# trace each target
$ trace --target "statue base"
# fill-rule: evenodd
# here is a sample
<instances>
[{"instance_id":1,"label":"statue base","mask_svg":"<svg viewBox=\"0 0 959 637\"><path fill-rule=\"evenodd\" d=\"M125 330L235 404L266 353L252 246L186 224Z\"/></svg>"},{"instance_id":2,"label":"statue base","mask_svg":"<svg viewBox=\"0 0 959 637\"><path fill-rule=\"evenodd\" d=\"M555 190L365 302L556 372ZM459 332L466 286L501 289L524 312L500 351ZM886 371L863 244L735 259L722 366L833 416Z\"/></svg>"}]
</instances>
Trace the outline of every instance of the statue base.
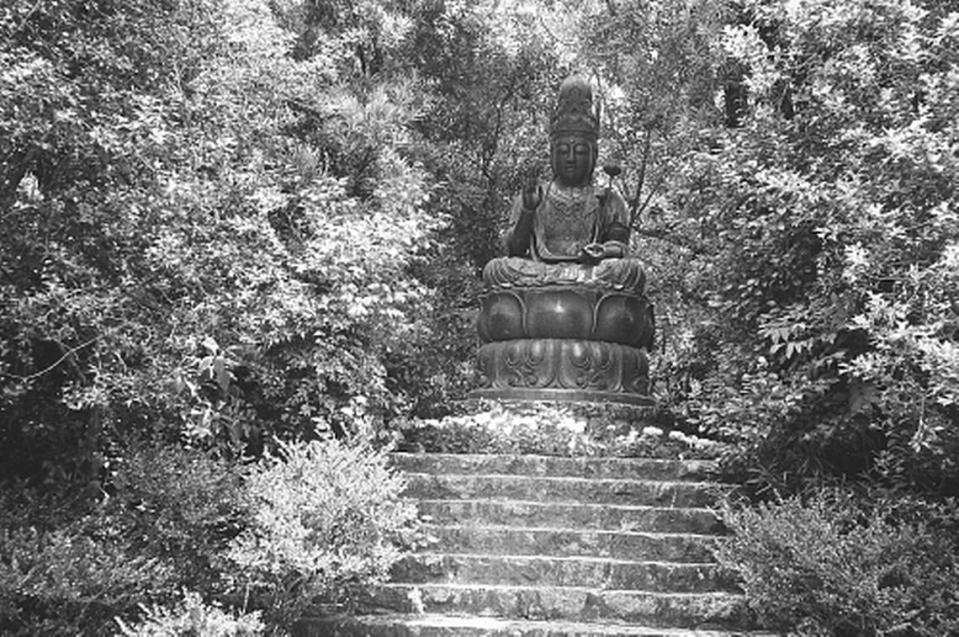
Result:
<instances>
[{"instance_id":1,"label":"statue base","mask_svg":"<svg viewBox=\"0 0 959 637\"><path fill-rule=\"evenodd\" d=\"M478 351L477 362L480 378L480 386L472 395L476 397L495 398L507 400L545 400L611 402L646 405L653 404L648 395L648 358L645 350L617 343L575 339L515 339L484 344Z\"/></svg>"},{"instance_id":2,"label":"statue base","mask_svg":"<svg viewBox=\"0 0 959 637\"><path fill-rule=\"evenodd\" d=\"M643 293L645 275L639 262L633 259L606 259L595 265L572 263L550 264L512 257L491 260L484 269L485 292L481 295L477 326L482 343L476 358L480 385L470 396L505 401L551 401L651 406L654 401L649 397L648 352L652 349L655 330L653 308Z\"/></svg>"}]
</instances>

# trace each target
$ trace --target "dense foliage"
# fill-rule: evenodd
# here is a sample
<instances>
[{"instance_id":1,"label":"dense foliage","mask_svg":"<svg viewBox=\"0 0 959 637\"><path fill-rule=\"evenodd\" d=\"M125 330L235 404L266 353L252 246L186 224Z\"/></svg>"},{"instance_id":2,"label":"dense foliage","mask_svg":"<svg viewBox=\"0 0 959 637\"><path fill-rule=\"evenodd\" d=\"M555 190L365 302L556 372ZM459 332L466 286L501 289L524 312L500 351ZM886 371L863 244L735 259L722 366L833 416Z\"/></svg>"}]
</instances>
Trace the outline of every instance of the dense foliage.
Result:
<instances>
[{"instance_id":1,"label":"dense foliage","mask_svg":"<svg viewBox=\"0 0 959 637\"><path fill-rule=\"evenodd\" d=\"M244 470L202 452L163 446L137 447L126 457L113 482L115 494L80 516L62 499L25 487L0 499L0 630L6 635L62 634L103 635L122 629L124 634L173 634L238 635L288 631L306 605L320 601L340 604L384 577L416 535L413 506L397 499L403 483L388 467L385 454L364 443L343 443L331 440L284 444L280 453Z\"/></svg>"},{"instance_id":2,"label":"dense foliage","mask_svg":"<svg viewBox=\"0 0 959 637\"><path fill-rule=\"evenodd\" d=\"M949 510L916 508L916 503L878 502L868 506L848 492L826 491L804 502L798 498L760 505L757 509L727 510L726 520L734 534L717 552L721 564L743 575L743 586L751 608L765 625L792 634L850 636L893 635L948 635L959 631L959 564L955 544L956 519L938 529L933 527Z\"/></svg>"},{"instance_id":3,"label":"dense foliage","mask_svg":"<svg viewBox=\"0 0 959 637\"><path fill-rule=\"evenodd\" d=\"M318 429L348 427L343 410L388 412L404 405L403 389L387 390L385 355L417 340L416 314L429 307L429 293L407 271L417 254L429 249L428 233L440 217L424 208L429 187L421 168L403 153L418 98L408 79L365 82L349 73L349 42L327 41L309 56L290 57L298 41L291 30L270 26L271 10L256 3L173 3L171 7L106 5L89 14L90 27L64 3L52 17L40 12L5 18L11 46L2 97L5 179L9 184L4 223L3 393L5 472L18 473L61 471L93 478L103 466L104 443L127 433L158 429L202 443L259 444L266 434L303 435ZM75 60L80 42L56 40L61 25L52 18L70 21L105 61ZM128 46L144 30L163 41ZM149 78L133 83L124 69L148 70ZM155 20L159 27L128 20L126 14ZM155 62L140 49L167 52ZM46 131L48 116L65 124Z\"/></svg>"},{"instance_id":4,"label":"dense foliage","mask_svg":"<svg viewBox=\"0 0 959 637\"><path fill-rule=\"evenodd\" d=\"M360 445L347 446L332 440L282 446L282 458L265 458L247 481L249 496L260 503L247 528L231 543L227 556L236 565L234 586L257 598L274 622L290 626L319 600L333 604L346 601L374 583L385 581L393 564L401 558L400 546L408 546L413 540L415 505L398 497L405 484L388 469L385 454Z\"/></svg>"},{"instance_id":5,"label":"dense foliage","mask_svg":"<svg viewBox=\"0 0 959 637\"><path fill-rule=\"evenodd\" d=\"M256 612L240 615L228 612L216 605L205 604L197 593L187 593L183 602L172 609L161 606L144 607L144 618L133 625L119 620L120 632L124 637L168 637L172 635L196 635L204 637L254 637L265 634L267 628L260 618L260 613Z\"/></svg>"},{"instance_id":6,"label":"dense foliage","mask_svg":"<svg viewBox=\"0 0 959 637\"><path fill-rule=\"evenodd\" d=\"M152 445L132 448L116 471L112 495L92 504L87 499L23 485L7 485L0 506L0 633L13 635L56 634L102 635L115 626L114 617L135 615L140 604L164 603L177 598L184 587L211 597L226 591L221 577L228 543L245 525L250 512L237 468L200 452Z\"/></svg>"},{"instance_id":7,"label":"dense foliage","mask_svg":"<svg viewBox=\"0 0 959 637\"><path fill-rule=\"evenodd\" d=\"M959 15L919 3L879 2L851 3L751 3L752 23L726 28L721 39L728 56L745 69L752 102L739 128L720 130L712 146L694 155L686 169L689 186L673 199L687 231L695 228L701 266L690 273L708 294L709 321L691 335L687 409L705 428L751 439L758 463L801 478L803 471L846 474L874 471L897 485L954 495L959 487L957 411L957 309L955 299L959 237L957 94L957 19Z\"/></svg>"}]
</instances>

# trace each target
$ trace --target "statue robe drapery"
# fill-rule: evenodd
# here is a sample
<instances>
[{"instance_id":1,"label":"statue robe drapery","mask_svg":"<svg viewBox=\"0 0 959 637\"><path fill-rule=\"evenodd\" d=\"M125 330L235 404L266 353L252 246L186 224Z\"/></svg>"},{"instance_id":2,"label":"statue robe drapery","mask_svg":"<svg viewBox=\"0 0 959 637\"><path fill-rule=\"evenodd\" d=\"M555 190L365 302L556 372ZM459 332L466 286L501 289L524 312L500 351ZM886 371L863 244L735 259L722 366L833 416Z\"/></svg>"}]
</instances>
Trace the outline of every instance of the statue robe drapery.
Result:
<instances>
[{"instance_id":1,"label":"statue robe drapery","mask_svg":"<svg viewBox=\"0 0 959 637\"><path fill-rule=\"evenodd\" d=\"M550 263L580 261L583 247L591 243L619 245L624 256L627 252L628 232L628 213L625 200L613 189L596 189L589 185L581 187L565 187L555 181L541 186L542 199L534 214L532 227L523 228L521 221L524 212L522 196L518 195L513 202L509 229L504 237L508 256L525 257L539 262ZM527 237L520 236L527 229Z\"/></svg>"}]
</instances>

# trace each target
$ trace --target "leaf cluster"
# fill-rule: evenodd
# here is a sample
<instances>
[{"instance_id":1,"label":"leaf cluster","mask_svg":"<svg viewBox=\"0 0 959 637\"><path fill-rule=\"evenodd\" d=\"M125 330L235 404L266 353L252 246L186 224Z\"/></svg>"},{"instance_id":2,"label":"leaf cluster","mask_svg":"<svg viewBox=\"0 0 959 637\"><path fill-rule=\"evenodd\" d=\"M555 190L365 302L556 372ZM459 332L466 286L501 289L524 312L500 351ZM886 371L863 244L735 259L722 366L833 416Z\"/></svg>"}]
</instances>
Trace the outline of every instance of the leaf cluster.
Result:
<instances>
[{"instance_id":1,"label":"leaf cluster","mask_svg":"<svg viewBox=\"0 0 959 637\"><path fill-rule=\"evenodd\" d=\"M846 491L823 491L805 501L796 497L750 509L726 508L723 517L735 535L723 540L717 551L719 562L739 576L750 606L764 626L803 635L937 635L953 633L959 621L959 600L954 596L957 576L956 547L946 536L923 521L904 519L896 506L880 502L870 507Z\"/></svg>"}]
</instances>

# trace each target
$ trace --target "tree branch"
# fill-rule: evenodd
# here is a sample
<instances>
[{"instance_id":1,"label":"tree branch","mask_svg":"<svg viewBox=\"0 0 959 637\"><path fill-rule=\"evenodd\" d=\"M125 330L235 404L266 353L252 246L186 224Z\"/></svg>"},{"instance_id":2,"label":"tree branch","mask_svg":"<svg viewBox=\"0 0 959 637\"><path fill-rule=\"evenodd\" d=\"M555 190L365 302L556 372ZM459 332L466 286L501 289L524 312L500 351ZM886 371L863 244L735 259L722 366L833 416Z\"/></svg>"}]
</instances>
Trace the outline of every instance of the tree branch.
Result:
<instances>
[{"instance_id":1,"label":"tree branch","mask_svg":"<svg viewBox=\"0 0 959 637\"><path fill-rule=\"evenodd\" d=\"M651 130L647 128L645 134L642 159L640 164L639 173L636 190L631 202L629 227L632 228L635 226L638 216L641 211L639 207L642 192L645 185L646 176L648 163L651 150Z\"/></svg>"},{"instance_id":2,"label":"tree branch","mask_svg":"<svg viewBox=\"0 0 959 637\"><path fill-rule=\"evenodd\" d=\"M12 32L10 37L13 37L19 34L21 30L23 30L30 19L33 15L39 9L43 2L43 0L38 0L33 6L26 14L23 18L18 26Z\"/></svg>"},{"instance_id":3,"label":"tree branch","mask_svg":"<svg viewBox=\"0 0 959 637\"><path fill-rule=\"evenodd\" d=\"M665 172L659 175L654 186L650 188L646 197L642 204L636 208L634 206L635 217L631 216L631 227L632 229L632 224L639 215L646 210L652 198L658 191L667 176ZM638 204L639 197L637 193L637 202Z\"/></svg>"},{"instance_id":4,"label":"tree branch","mask_svg":"<svg viewBox=\"0 0 959 637\"><path fill-rule=\"evenodd\" d=\"M40 371L24 376L0 372L0 376L21 381L28 381L39 377L53 370L75 353L99 340L102 336L98 336L90 340L68 350L56 361Z\"/></svg>"},{"instance_id":5,"label":"tree branch","mask_svg":"<svg viewBox=\"0 0 959 637\"><path fill-rule=\"evenodd\" d=\"M641 236L662 241L683 249L688 250L694 255L704 254L706 251L703 245L689 240L673 232L671 228L661 229L636 229L635 233Z\"/></svg>"}]
</instances>

